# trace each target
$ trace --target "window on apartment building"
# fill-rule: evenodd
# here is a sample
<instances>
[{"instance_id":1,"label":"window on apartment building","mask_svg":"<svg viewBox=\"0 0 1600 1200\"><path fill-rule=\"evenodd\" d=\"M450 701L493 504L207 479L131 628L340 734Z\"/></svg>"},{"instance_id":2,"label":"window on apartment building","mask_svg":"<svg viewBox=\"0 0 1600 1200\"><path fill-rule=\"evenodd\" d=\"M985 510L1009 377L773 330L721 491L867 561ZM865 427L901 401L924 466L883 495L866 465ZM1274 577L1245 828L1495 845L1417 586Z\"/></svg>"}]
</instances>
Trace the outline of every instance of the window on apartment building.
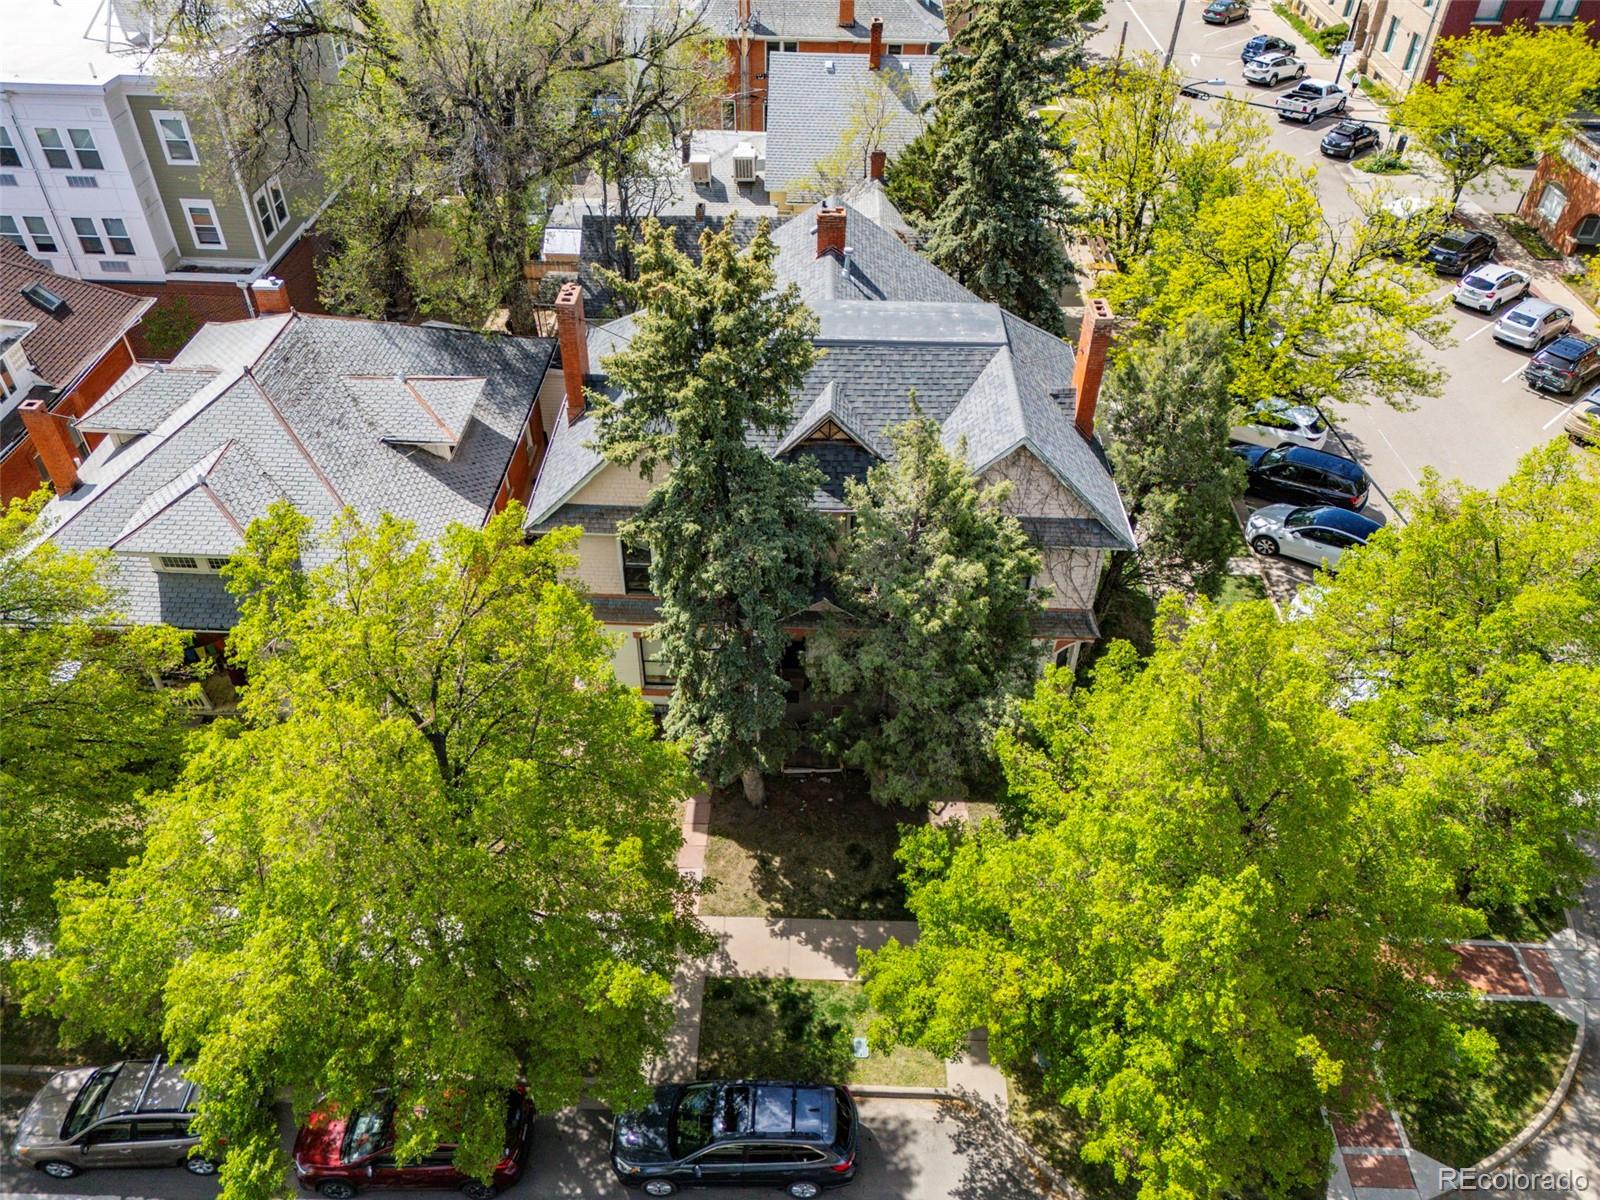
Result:
<instances>
[{"instance_id":1,"label":"window on apartment building","mask_svg":"<svg viewBox=\"0 0 1600 1200\"><path fill-rule=\"evenodd\" d=\"M207 199L184 199L180 201L195 247L226 249L226 245L214 205Z\"/></svg>"},{"instance_id":2,"label":"window on apartment building","mask_svg":"<svg viewBox=\"0 0 1600 1200\"><path fill-rule=\"evenodd\" d=\"M22 163L19 152L12 140L9 129L4 126L0 126L0 166L7 167L21 167Z\"/></svg>"},{"instance_id":3,"label":"window on apartment building","mask_svg":"<svg viewBox=\"0 0 1600 1200\"><path fill-rule=\"evenodd\" d=\"M68 133L80 170L103 170L103 161L94 141L91 131L84 129L69 129Z\"/></svg>"},{"instance_id":4,"label":"window on apartment building","mask_svg":"<svg viewBox=\"0 0 1600 1200\"><path fill-rule=\"evenodd\" d=\"M267 181L254 195L253 201L264 236L269 239L288 222L289 210L279 179L275 176Z\"/></svg>"},{"instance_id":5,"label":"window on apartment building","mask_svg":"<svg viewBox=\"0 0 1600 1200\"><path fill-rule=\"evenodd\" d=\"M1544 0L1538 20L1542 22L1569 21L1574 19L1578 5L1578 0Z\"/></svg>"},{"instance_id":6,"label":"window on apartment building","mask_svg":"<svg viewBox=\"0 0 1600 1200\"><path fill-rule=\"evenodd\" d=\"M1382 50L1385 55L1389 54L1391 50L1398 33L1400 22L1399 17L1391 17L1389 27L1383 45Z\"/></svg>"},{"instance_id":7,"label":"window on apartment building","mask_svg":"<svg viewBox=\"0 0 1600 1200\"><path fill-rule=\"evenodd\" d=\"M44 218L40 216L23 216L22 221L25 229L36 250L41 253L58 253L59 247Z\"/></svg>"},{"instance_id":8,"label":"window on apartment building","mask_svg":"<svg viewBox=\"0 0 1600 1200\"><path fill-rule=\"evenodd\" d=\"M645 686L670 686L674 684L675 677L665 659L662 642L658 639L640 638L639 643L641 663L641 675Z\"/></svg>"},{"instance_id":9,"label":"window on apartment building","mask_svg":"<svg viewBox=\"0 0 1600 1200\"><path fill-rule=\"evenodd\" d=\"M165 159L169 165L193 165L197 163L197 156L192 136L185 116L179 111L153 111L151 115L160 139Z\"/></svg>"},{"instance_id":10,"label":"window on apartment building","mask_svg":"<svg viewBox=\"0 0 1600 1200\"><path fill-rule=\"evenodd\" d=\"M736 123L735 105L733 99L725 99L721 101L720 110L721 129L730 130L734 128Z\"/></svg>"},{"instance_id":11,"label":"window on apartment building","mask_svg":"<svg viewBox=\"0 0 1600 1200\"><path fill-rule=\"evenodd\" d=\"M625 539L619 539L621 548L624 592L628 594L652 594L650 574L651 564L651 552L648 546L631 543Z\"/></svg>"},{"instance_id":12,"label":"window on apartment building","mask_svg":"<svg viewBox=\"0 0 1600 1200\"><path fill-rule=\"evenodd\" d=\"M904 54L904 48L903 44L887 44L885 48L887 54L891 56L899 56Z\"/></svg>"},{"instance_id":13,"label":"window on apartment building","mask_svg":"<svg viewBox=\"0 0 1600 1200\"><path fill-rule=\"evenodd\" d=\"M105 254L105 245L92 219L85 217L73 217L71 221L83 252L88 255L100 256Z\"/></svg>"},{"instance_id":14,"label":"window on apartment building","mask_svg":"<svg viewBox=\"0 0 1600 1200\"><path fill-rule=\"evenodd\" d=\"M1583 218L1574 229L1574 240L1578 245L1593 246L1600 242L1600 215L1592 214Z\"/></svg>"},{"instance_id":15,"label":"window on apartment building","mask_svg":"<svg viewBox=\"0 0 1600 1200\"><path fill-rule=\"evenodd\" d=\"M1351 16L1356 0L1345 0L1341 16L1347 18Z\"/></svg>"},{"instance_id":16,"label":"window on apartment building","mask_svg":"<svg viewBox=\"0 0 1600 1200\"><path fill-rule=\"evenodd\" d=\"M1420 45L1420 34L1412 33L1409 38L1407 49L1403 64L1403 70L1411 70Z\"/></svg>"},{"instance_id":17,"label":"window on apartment building","mask_svg":"<svg viewBox=\"0 0 1600 1200\"><path fill-rule=\"evenodd\" d=\"M15 218L8 214L0 214L0 237L11 242L19 248L26 251L27 245L18 228Z\"/></svg>"},{"instance_id":18,"label":"window on apartment building","mask_svg":"<svg viewBox=\"0 0 1600 1200\"><path fill-rule=\"evenodd\" d=\"M798 41L788 41L781 43L781 49L785 52L798 52Z\"/></svg>"},{"instance_id":19,"label":"window on apartment building","mask_svg":"<svg viewBox=\"0 0 1600 1200\"><path fill-rule=\"evenodd\" d=\"M1473 19L1475 23L1491 23L1498 22L1502 15L1505 0L1479 0L1475 14Z\"/></svg>"},{"instance_id":20,"label":"window on apartment building","mask_svg":"<svg viewBox=\"0 0 1600 1200\"><path fill-rule=\"evenodd\" d=\"M1565 191L1555 183L1547 183L1540 196L1538 207L1539 214L1546 221L1552 224L1558 222L1566 207L1567 199Z\"/></svg>"},{"instance_id":21,"label":"window on apartment building","mask_svg":"<svg viewBox=\"0 0 1600 1200\"><path fill-rule=\"evenodd\" d=\"M112 253L118 255L133 256L136 252L134 243L128 232L124 219L106 217L101 222L110 244Z\"/></svg>"},{"instance_id":22,"label":"window on apartment building","mask_svg":"<svg viewBox=\"0 0 1600 1200\"><path fill-rule=\"evenodd\" d=\"M72 163L58 130L51 128L35 128L36 136L48 166L57 169L71 169Z\"/></svg>"}]
</instances>

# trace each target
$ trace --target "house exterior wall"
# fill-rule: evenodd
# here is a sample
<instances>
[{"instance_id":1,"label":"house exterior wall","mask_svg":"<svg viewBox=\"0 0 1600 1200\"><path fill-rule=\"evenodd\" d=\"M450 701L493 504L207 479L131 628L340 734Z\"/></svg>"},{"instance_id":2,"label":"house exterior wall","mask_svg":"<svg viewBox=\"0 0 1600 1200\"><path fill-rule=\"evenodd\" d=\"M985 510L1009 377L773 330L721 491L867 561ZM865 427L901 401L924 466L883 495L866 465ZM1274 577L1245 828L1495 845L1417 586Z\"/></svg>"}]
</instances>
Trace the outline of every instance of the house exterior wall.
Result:
<instances>
[{"instance_id":1,"label":"house exterior wall","mask_svg":"<svg viewBox=\"0 0 1600 1200\"><path fill-rule=\"evenodd\" d=\"M208 131L196 115L185 110L183 115L196 138L197 161L191 165L168 164L153 113L173 111L171 103L159 96L137 95L127 98L133 126L160 197L165 218L173 233L179 262L218 266L255 264L264 256L264 247L257 237L257 231L238 187L207 187L209 167L205 160L211 143L202 144ZM204 246L196 242L180 202L186 200L205 200L214 206L224 244L220 247Z\"/></svg>"},{"instance_id":2,"label":"house exterior wall","mask_svg":"<svg viewBox=\"0 0 1600 1200\"><path fill-rule=\"evenodd\" d=\"M1026 448L1020 448L983 472L982 483L1010 482L1013 490L1003 506L1005 511L1017 516L1086 518L1092 515L1086 505L1057 479L1055 475ZM1046 609L1091 610L1105 564L1106 551L1098 548L1051 548L1041 551L1042 567L1039 583L1050 591L1044 602Z\"/></svg>"},{"instance_id":3,"label":"house exterior wall","mask_svg":"<svg viewBox=\"0 0 1600 1200\"><path fill-rule=\"evenodd\" d=\"M1600 244L1600 140L1575 136L1558 153L1545 155L1539 162L1519 210L1519 215L1538 229L1553 247L1568 255Z\"/></svg>"},{"instance_id":4,"label":"house exterior wall","mask_svg":"<svg viewBox=\"0 0 1600 1200\"><path fill-rule=\"evenodd\" d=\"M80 416L99 400L134 363L134 355L127 338L121 337L111 344L100 359L84 374L76 385L52 407L52 411L73 418ZM36 461L38 456L30 438L24 435L0 461L0 504L30 495L41 483L41 471ZM83 435L91 450L100 443L104 435L91 433Z\"/></svg>"}]
</instances>

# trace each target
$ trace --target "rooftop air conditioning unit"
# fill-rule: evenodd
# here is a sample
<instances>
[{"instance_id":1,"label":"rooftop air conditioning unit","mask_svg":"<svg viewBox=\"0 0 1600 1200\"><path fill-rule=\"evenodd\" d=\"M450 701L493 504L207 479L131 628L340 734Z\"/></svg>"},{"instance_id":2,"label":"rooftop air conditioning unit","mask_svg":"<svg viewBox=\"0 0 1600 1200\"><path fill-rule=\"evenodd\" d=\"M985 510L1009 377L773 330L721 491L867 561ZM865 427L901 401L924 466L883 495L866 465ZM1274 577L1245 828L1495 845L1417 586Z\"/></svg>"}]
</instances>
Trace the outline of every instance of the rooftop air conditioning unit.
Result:
<instances>
[{"instance_id":1,"label":"rooftop air conditioning unit","mask_svg":"<svg viewBox=\"0 0 1600 1200\"><path fill-rule=\"evenodd\" d=\"M758 161L756 149L748 143L742 143L734 149L732 158L733 176L737 183L752 183L756 182Z\"/></svg>"},{"instance_id":2,"label":"rooftop air conditioning unit","mask_svg":"<svg viewBox=\"0 0 1600 1200\"><path fill-rule=\"evenodd\" d=\"M709 155L703 154L692 154L689 160L689 172L691 182L695 184L709 184L711 180L711 160Z\"/></svg>"}]
</instances>

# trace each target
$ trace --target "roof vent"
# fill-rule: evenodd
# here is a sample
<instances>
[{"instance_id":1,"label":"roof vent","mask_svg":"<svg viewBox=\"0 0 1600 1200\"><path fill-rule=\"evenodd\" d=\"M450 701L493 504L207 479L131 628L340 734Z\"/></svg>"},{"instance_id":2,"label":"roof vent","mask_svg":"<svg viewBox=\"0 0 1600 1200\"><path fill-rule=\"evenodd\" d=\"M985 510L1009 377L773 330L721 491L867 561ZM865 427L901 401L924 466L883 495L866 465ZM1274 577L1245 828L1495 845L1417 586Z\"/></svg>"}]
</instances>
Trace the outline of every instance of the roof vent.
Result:
<instances>
[{"instance_id":1,"label":"roof vent","mask_svg":"<svg viewBox=\"0 0 1600 1200\"><path fill-rule=\"evenodd\" d=\"M48 314L56 315L66 308L66 300L39 282L35 281L25 285L20 289L22 294L28 301Z\"/></svg>"},{"instance_id":2,"label":"roof vent","mask_svg":"<svg viewBox=\"0 0 1600 1200\"><path fill-rule=\"evenodd\" d=\"M827 73L832 74L835 72L835 62L832 58L825 61L824 67Z\"/></svg>"}]
</instances>

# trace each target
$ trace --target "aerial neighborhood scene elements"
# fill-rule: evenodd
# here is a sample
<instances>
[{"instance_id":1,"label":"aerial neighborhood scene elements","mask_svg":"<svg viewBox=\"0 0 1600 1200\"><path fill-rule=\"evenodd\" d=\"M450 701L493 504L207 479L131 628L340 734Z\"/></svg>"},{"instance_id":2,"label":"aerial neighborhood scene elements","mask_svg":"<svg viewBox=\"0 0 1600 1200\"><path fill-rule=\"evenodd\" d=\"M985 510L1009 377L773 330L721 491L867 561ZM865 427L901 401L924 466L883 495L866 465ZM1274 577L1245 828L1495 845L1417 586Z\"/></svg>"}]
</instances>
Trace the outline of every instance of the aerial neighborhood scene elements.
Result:
<instances>
[{"instance_id":1,"label":"aerial neighborhood scene elements","mask_svg":"<svg viewBox=\"0 0 1600 1200\"><path fill-rule=\"evenodd\" d=\"M0 1193L35 1200L351 1200L417 1190L530 1200L693 1194L911 1200L1425 1200L1462 1194L1580 1200L1600 1179L1600 0L7 0L0 33Z\"/></svg>"}]
</instances>

